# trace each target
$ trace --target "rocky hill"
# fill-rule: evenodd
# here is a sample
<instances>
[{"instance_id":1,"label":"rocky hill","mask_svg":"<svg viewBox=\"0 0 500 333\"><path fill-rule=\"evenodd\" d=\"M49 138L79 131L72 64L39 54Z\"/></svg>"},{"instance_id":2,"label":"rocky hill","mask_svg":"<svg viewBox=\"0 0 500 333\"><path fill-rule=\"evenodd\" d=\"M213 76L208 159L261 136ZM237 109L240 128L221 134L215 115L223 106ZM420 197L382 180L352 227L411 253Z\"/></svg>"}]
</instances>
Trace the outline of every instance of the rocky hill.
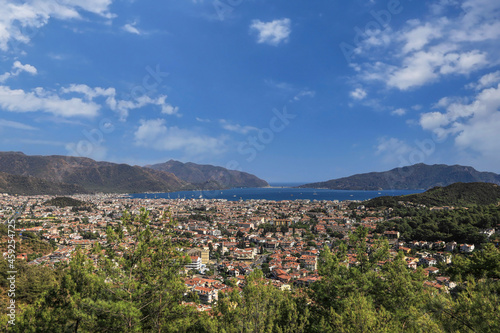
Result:
<instances>
[{"instance_id":1,"label":"rocky hill","mask_svg":"<svg viewBox=\"0 0 500 333\"><path fill-rule=\"evenodd\" d=\"M88 192L81 186L74 184L68 184L44 180L37 177L13 175L2 172L0 172L0 193L16 194L21 195L61 195L65 194L86 193Z\"/></svg>"},{"instance_id":2,"label":"rocky hill","mask_svg":"<svg viewBox=\"0 0 500 333\"><path fill-rule=\"evenodd\" d=\"M377 190L400 189L428 189L438 186L445 186L459 182L467 183L474 182L484 182L500 184L500 175L490 172L480 172L471 167L456 165L450 166L441 164L436 165L417 164L415 165L397 168L384 172L374 172L362 174L357 174L352 176L321 182L307 184L299 186L301 188L322 188L340 190Z\"/></svg>"},{"instance_id":3,"label":"rocky hill","mask_svg":"<svg viewBox=\"0 0 500 333\"><path fill-rule=\"evenodd\" d=\"M248 173L233 170L229 170L222 167L210 165L201 165L189 162L188 163L184 163L177 161L171 160L169 162L146 166L155 170L170 172L174 174L181 180L192 184L200 189L217 189L224 188L247 187L264 187L269 186L267 182L255 176Z\"/></svg>"},{"instance_id":4,"label":"rocky hill","mask_svg":"<svg viewBox=\"0 0 500 333\"><path fill-rule=\"evenodd\" d=\"M151 191L162 192L179 190L189 188L189 184L179 179L174 175L170 173L137 166L132 166L125 164L118 164L107 162L98 162L88 158L63 156L30 156L17 152L0 152L0 171L13 175L38 178L52 184L66 183L89 192L122 193L145 192ZM57 192L63 195L67 192Z\"/></svg>"}]
</instances>

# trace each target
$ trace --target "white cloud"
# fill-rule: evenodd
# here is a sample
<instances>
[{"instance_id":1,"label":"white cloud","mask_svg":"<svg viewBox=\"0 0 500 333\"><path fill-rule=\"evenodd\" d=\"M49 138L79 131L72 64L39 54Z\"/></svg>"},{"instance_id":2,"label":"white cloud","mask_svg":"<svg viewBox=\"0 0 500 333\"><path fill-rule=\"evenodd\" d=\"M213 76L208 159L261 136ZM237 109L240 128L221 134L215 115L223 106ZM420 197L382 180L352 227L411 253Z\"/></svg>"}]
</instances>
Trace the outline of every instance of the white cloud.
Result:
<instances>
[{"instance_id":1,"label":"white cloud","mask_svg":"<svg viewBox=\"0 0 500 333\"><path fill-rule=\"evenodd\" d=\"M0 0L0 8L2 8L2 14L0 17L0 50L5 51L9 49L9 43L28 43L36 31L48 23L51 18L61 19L59 20L81 19L80 11L92 13L108 19L115 17L115 15L109 12L109 7L112 3L112 0L88 0L84 1L76 0L43 0L45 1L36 0L24 2L9 0Z\"/></svg>"},{"instance_id":2,"label":"white cloud","mask_svg":"<svg viewBox=\"0 0 500 333\"><path fill-rule=\"evenodd\" d=\"M474 71L488 66L487 55L477 50L462 53L458 52L450 52L447 45L441 45L440 47L432 48L428 51L421 51L413 54L406 58L402 67L389 74L386 82L389 87L394 87L403 90L421 86L436 80L442 75L455 74L469 74Z\"/></svg>"},{"instance_id":3,"label":"white cloud","mask_svg":"<svg viewBox=\"0 0 500 333\"><path fill-rule=\"evenodd\" d=\"M0 76L0 83L4 82L8 79L12 77L18 76L21 72L26 72L30 74L35 75L37 74L37 69L33 66L28 64L24 65L20 62L19 61L15 61L10 72L7 72L1 75Z\"/></svg>"},{"instance_id":4,"label":"white cloud","mask_svg":"<svg viewBox=\"0 0 500 333\"><path fill-rule=\"evenodd\" d=\"M198 117L194 118L196 119L196 121L204 123L211 123L211 120L210 119L206 119Z\"/></svg>"},{"instance_id":5,"label":"white cloud","mask_svg":"<svg viewBox=\"0 0 500 333\"><path fill-rule=\"evenodd\" d=\"M228 121L224 119L220 119L219 122L223 129L245 135L252 131L258 131L258 128L250 126L244 126L237 124L233 124Z\"/></svg>"},{"instance_id":6,"label":"white cloud","mask_svg":"<svg viewBox=\"0 0 500 333\"><path fill-rule=\"evenodd\" d=\"M214 154L222 153L225 149L225 143L223 138L216 138L200 134L192 130L182 129L175 126L167 127L165 119L153 119L151 120L141 120L140 125L134 134L135 140L135 144L142 147L151 148L156 150L165 151L181 150L190 155L205 154L203 153Z\"/></svg>"},{"instance_id":7,"label":"white cloud","mask_svg":"<svg viewBox=\"0 0 500 333\"><path fill-rule=\"evenodd\" d=\"M286 43L288 39L291 32L291 20L287 18L283 18L285 19L270 21L272 22L263 22L259 20L253 20L250 27L251 31L256 31L258 35L257 43L264 43L275 46L279 45L282 42Z\"/></svg>"},{"instance_id":8,"label":"white cloud","mask_svg":"<svg viewBox=\"0 0 500 333\"><path fill-rule=\"evenodd\" d=\"M175 107L163 101L161 106L162 108L162 109L161 113L169 115L178 115L178 113L179 107Z\"/></svg>"},{"instance_id":9,"label":"white cloud","mask_svg":"<svg viewBox=\"0 0 500 333\"><path fill-rule=\"evenodd\" d=\"M477 83L471 83L466 87L474 89L479 90L490 87L500 82L500 71L496 71L496 72L489 73L483 76L479 79Z\"/></svg>"},{"instance_id":10,"label":"white cloud","mask_svg":"<svg viewBox=\"0 0 500 333\"><path fill-rule=\"evenodd\" d=\"M447 99L445 103L438 103L438 105L446 106L444 112L431 112L422 114L420 120L421 127L426 130L432 131L439 137L453 136L456 147L461 149L468 150L478 153L482 159L488 160L496 160L500 154L500 133L498 130L500 127L500 83L496 87L486 88L479 92L471 102L467 102L461 99Z\"/></svg>"},{"instance_id":11,"label":"white cloud","mask_svg":"<svg viewBox=\"0 0 500 333\"><path fill-rule=\"evenodd\" d=\"M350 93L350 96L355 99L360 100L364 99L367 95L366 91L364 89L360 88L356 88L355 90Z\"/></svg>"},{"instance_id":12,"label":"white cloud","mask_svg":"<svg viewBox=\"0 0 500 333\"><path fill-rule=\"evenodd\" d=\"M405 111L407 110L403 108L399 108L394 110L390 113L393 115L401 116L405 115L407 111Z\"/></svg>"},{"instance_id":13,"label":"white cloud","mask_svg":"<svg viewBox=\"0 0 500 333\"><path fill-rule=\"evenodd\" d=\"M294 96L293 101L299 101L304 97L309 97L313 98L315 95L316 94L315 91L307 90L308 89L300 91L297 95Z\"/></svg>"},{"instance_id":14,"label":"white cloud","mask_svg":"<svg viewBox=\"0 0 500 333\"><path fill-rule=\"evenodd\" d=\"M141 32L135 27L135 23L133 24L126 24L121 28L125 31L134 34L141 35Z\"/></svg>"},{"instance_id":15,"label":"white cloud","mask_svg":"<svg viewBox=\"0 0 500 333\"><path fill-rule=\"evenodd\" d=\"M37 128L19 122L11 121L4 119L0 119L0 128L3 127L18 129L23 130L37 130Z\"/></svg>"},{"instance_id":16,"label":"white cloud","mask_svg":"<svg viewBox=\"0 0 500 333\"><path fill-rule=\"evenodd\" d=\"M416 26L404 34L403 34L402 38L405 42L402 52L407 53L413 51L419 51L430 42L434 39L441 37L441 25L432 25L428 23L421 25L420 21L415 20L413 21L409 21L409 24Z\"/></svg>"},{"instance_id":17,"label":"white cloud","mask_svg":"<svg viewBox=\"0 0 500 333\"><path fill-rule=\"evenodd\" d=\"M354 53L359 61L351 65L358 73L358 78L364 81L382 81L390 88L395 88L399 90L408 90L436 82L444 77L461 75L467 77L471 74L499 63L495 56L497 52L500 39L500 2L493 0L465 0L461 1L445 0L431 6L431 14L426 16L426 20L408 20L400 30L387 29L379 31L366 32L354 49Z\"/></svg>"},{"instance_id":18,"label":"white cloud","mask_svg":"<svg viewBox=\"0 0 500 333\"><path fill-rule=\"evenodd\" d=\"M411 153L412 149L408 144L401 140L394 138L383 137L378 139L378 144L376 147L375 155L380 155L385 163L391 165L400 164L409 157L407 155Z\"/></svg>"},{"instance_id":19,"label":"white cloud","mask_svg":"<svg viewBox=\"0 0 500 333\"><path fill-rule=\"evenodd\" d=\"M166 102L167 96L163 95L153 98L144 94L134 100L116 100L116 90L113 88L103 88L99 87L93 88L83 84L73 84L68 87L61 89L62 93L73 93L82 94L86 100L92 101L99 97L106 97L105 102L108 107L119 114L121 120L124 120L128 117L129 111L142 108L148 105L152 105L159 106L163 114L179 116L179 109Z\"/></svg>"},{"instance_id":20,"label":"white cloud","mask_svg":"<svg viewBox=\"0 0 500 333\"><path fill-rule=\"evenodd\" d=\"M37 74L37 69L33 66L28 64L24 65L20 62L19 61L15 61L13 65L13 68L17 74L21 72L26 72L34 75Z\"/></svg>"},{"instance_id":21,"label":"white cloud","mask_svg":"<svg viewBox=\"0 0 500 333\"><path fill-rule=\"evenodd\" d=\"M95 117L98 113L100 106L96 103L84 101L79 98L75 98L65 99L52 92L44 90L43 88L37 88L30 92L19 89L14 90L6 86L0 86L0 108L6 111L23 113L40 111L50 113L57 116L64 117Z\"/></svg>"}]
</instances>

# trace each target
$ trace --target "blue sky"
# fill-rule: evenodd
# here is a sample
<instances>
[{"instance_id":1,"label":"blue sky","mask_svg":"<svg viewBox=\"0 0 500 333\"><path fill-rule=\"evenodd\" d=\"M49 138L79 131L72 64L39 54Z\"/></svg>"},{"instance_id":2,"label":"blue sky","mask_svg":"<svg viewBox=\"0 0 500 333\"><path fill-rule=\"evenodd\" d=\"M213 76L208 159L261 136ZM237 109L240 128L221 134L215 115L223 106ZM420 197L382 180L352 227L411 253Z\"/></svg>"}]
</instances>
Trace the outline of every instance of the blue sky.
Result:
<instances>
[{"instance_id":1,"label":"blue sky","mask_svg":"<svg viewBox=\"0 0 500 333\"><path fill-rule=\"evenodd\" d=\"M16 1L0 0L0 141L2 151L22 151L27 154L87 156L99 160L140 165L164 162L170 159L212 164L253 173L271 182L325 180L363 172L380 171L421 162L470 165L482 171L500 172L500 3L496 0L387 1L210 0L130 1L98 0L48 0Z\"/></svg>"}]
</instances>

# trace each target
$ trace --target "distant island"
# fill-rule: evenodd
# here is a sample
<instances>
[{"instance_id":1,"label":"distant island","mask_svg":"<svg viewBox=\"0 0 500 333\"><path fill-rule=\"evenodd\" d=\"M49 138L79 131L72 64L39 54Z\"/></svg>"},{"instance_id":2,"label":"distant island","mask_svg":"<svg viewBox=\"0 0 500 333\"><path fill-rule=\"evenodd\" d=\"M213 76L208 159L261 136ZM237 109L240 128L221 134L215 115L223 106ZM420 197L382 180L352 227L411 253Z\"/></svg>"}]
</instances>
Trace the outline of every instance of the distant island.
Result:
<instances>
[{"instance_id":1,"label":"distant island","mask_svg":"<svg viewBox=\"0 0 500 333\"><path fill-rule=\"evenodd\" d=\"M169 192L183 190L190 190L223 189L235 187L263 187L268 186L267 182L251 174L209 165L199 165L192 163L183 163L174 161L145 167L107 162L100 162L84 157L61 156L57 155L49 156L30 156L20 152L0 152L0 193L25 195L46 194L54 195L84 193L132 193L155 192Z\"/></svg>"},{"instance_id":2,"label":"distant island","mask_svg":"<svg viewBox=\"0 0 500 333\"><path fill-rule=\"evenodd\" d=\"M320 182L305 184L297 187L300 188L311 188L339 190L391 190L414 189L429 189L438 186L445 186L459 182L465 183L478 182L484 182L500 185L500 175L490 172L479 172L472 167L456 165L450 166L441 164L431 165L421 163L416 165L402 167L383 172L373 172L361 174Z\"/></svg>"}]
</instances>

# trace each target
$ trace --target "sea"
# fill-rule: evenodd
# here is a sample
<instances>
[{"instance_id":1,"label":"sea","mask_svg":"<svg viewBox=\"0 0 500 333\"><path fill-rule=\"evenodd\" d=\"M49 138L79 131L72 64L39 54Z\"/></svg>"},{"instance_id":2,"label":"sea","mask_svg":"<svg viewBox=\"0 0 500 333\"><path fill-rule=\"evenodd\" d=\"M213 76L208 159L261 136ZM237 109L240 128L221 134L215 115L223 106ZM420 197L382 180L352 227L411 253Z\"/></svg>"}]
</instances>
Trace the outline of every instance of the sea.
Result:
<instances>
[{"instance_id":1,"label":"sea","mask_svg":"<svg viewBox=\"0 0 500 333\"><path fill-rule=\"evenodd\" d=\"M336 190L305 188L293 188L303 183L276 183L264 188L235 188L223 190L209 190L183 191L164 193L142 193L130 194L130 198L165 199L221 199L230 201L249 200L268 200L273 201L296 200L338 201L355 200L363 201L381 196L397 196L424 192L424 190L417 189L413 190L397 190L363 191Z\"/></svg>"}]
</instances>

